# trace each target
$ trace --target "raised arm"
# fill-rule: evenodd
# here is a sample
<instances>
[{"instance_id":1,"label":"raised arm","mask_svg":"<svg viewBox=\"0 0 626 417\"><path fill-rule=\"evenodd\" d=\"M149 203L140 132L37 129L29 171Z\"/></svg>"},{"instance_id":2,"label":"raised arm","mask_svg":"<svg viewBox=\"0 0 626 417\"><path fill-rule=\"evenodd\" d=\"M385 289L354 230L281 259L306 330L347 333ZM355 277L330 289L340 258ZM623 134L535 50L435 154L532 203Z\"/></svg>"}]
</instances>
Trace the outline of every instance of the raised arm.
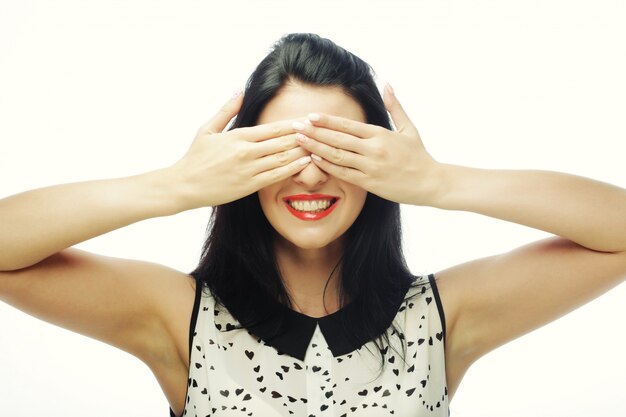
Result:
<instances>
[{"instance_id":1,"label":"raised arm","mask_svg":"<svg viewBox=\"0 0 626 417\"><path fill-rule=\"evenodd\" d=\"M194 208L219 205L240 198L276 181L286 178L305 167L296 160L307 155L296 145L290 122L281 122L220 133L231 118L235 116L241 104L241 95L228 102L216 116L199 129L197 136L186 155L170 167L130 177L98 180L53 186L29 191L0 200L0 271L11 271L30 266L57 252L86 240L145 219L171 215Z\"/></svg>"},{"instance_id":2,"label":"raised arm","mask_svg":"<svg viewBox=\"0 0 626 417\"><path fill-rule=\"evenodd\" d=\"M17 270L37 263L51 255L71 246L89 239L148 218L171 215L183 210L179 188L173 178L166 170L158 170L149 173L123 178L98 180L59 185L28 191L0 200L0 221L3 225L0 229L0 270L5 271Z\"/></svg>"},{"instance_id":3,"label":"raised arm","mask_svg":"<svg viewBox=\"0 0 626 417\"><path fill-rule=\"evenodd\" d=\"M383 98L398 131L322 114L309 114L310 124L302 124L300 144L311 152L315 164L327 172L387 199L401 203L429 206L447 210L469 211L543 230L556 235L508 252L472 261L436 273L446 317L447 327L446 359L451 383L455 384L473 361L499 346L547 323L602 294L626 279L626 189L579 176L549 171L525 170L491 170L439 163L427 153L416 129L388 86ZM450 386L452 395L457 386Z\"/></svg>"},{"instance_id":4,"label":"raised arm","mask_svg":"<svg viewBox=\"0 0 626 417\"><path fill-rule=\"evenodd\" d=\"M431 205L442 209L470 211L532 227L552 233L557 236L528 244L509 252L477 260L453 267L438 274L449 295L451 304L460 305L456 324L463 335L464 350L476 359L506 342L556 319L604 293L626 279L626 190L616 186L582 177L557 172L528 170L488 170L446 164L442 168L442 196Z\"/></svg>"},{"instance_id":5,"label":"raised arm","mask_svg":"<svg viewBox=\"0 0 626 417\"><path fill-rule=\"evenodd\" d=\"M190 317L191 311L183 311L181 305L189 306L185 301L193 280L185 274L157 264L97 255L70 247L77 243L148 218L171 215L189 209L222 204L240 198L276 181L281 180L301 170L310 159L297 145L288 121L221 132L237 113L241 104L240 96L232 99L206 124L200 128L188 152L178 161L169 167L130 177L90 181L55 186L29 191L0 200L0 300L43 320L116 346L148 362L158 357L160 361L184 357L172 349L173 332L182 332L176 340L185 340L185 328L178 325Z\"/></svg>"},{"instance_id":6,"label":"raised arm","mask_svg":"<svg viewBox=\"0 0 626 417\"><path fill-rule=\"evenodd\" d=\"M440 192L437 199L432 201L430 205L443 209L469 211L539 229L567 239L589 249L602 252L626 252L626 190L617 186L583 177L559 172L532 170L502 170L474 168L456 165L441 164L439 171Z\"/></svg>"}]
</instances>

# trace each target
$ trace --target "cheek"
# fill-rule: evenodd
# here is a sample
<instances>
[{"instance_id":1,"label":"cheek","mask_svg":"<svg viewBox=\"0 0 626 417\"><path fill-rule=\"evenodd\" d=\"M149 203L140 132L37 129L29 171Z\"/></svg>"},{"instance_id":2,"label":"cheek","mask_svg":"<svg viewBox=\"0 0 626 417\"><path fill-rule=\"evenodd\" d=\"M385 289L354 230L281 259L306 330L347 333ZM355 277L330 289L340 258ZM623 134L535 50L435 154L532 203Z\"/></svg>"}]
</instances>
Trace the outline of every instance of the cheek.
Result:
<instances>
[{"instance_id":1,"label":"cheek","mask_svg":"<svg viewBox=\"0 0 626 417\"><path fill-rule=\"evenodd\" d=\"M273 203L276 198L278 190L278 187L268 186L257 191L257 195L261 204L263 204L261 205Z\"/></svg>"},{"instance_id":2,"label":"cheek","mask_svg":"<svg viewBox=\"0 0 626 417\"><path fill-rule=\"evenodd\" d=\"M258 197L261 210L264 214L266 218L272 217L271 216L272 211L271 206L272 208L271 194L259 192L257 192Z\"/></svg>"},{"instance_id":3,"label":"cheek","mask_svg":"<svg viewBox=\"0 0 626 417\"><path fill-rule=\"evenodd\" d=\"M363 208L367 197L367 193L364 193L361 198L359 208L359 213L361 212Z\"/></svg>"},{"instance_id":4,"label":"cheek","mask_svg":"<svg viewBox=\"0 0 626 417\"><path fill-rule=\"evenodd\" d=\"M359 207L360 208L362 208L366 200L368 194L369 193L361 188L356 188L358 189L355 189L351 192L353 201L355 201Z\"/></svg>"},{"instance_id":5,"label":"cheek","mask_svg":"<svg viewBox=\"0 0 626 417\"><path fill-rule=\"evenodd\" d=\"M257 192L257 196L259 200L259 201L261 204L262 205L266 202L268 197L267 198L267 193L260 190Z\"/></svg>"},{"instance_id":6,"label":"cheek","mask_svg":"<svg viewBox=\"0 0 626 417\"><path fill-rule=\"evenodd\" d=\"M349 207L346 207L346 213L350 218L355 219L359 216L363 209L367 196L367 192L362 193L360 192L354 192L349 195L350 204Z\"/></svg>"}]
</instances>

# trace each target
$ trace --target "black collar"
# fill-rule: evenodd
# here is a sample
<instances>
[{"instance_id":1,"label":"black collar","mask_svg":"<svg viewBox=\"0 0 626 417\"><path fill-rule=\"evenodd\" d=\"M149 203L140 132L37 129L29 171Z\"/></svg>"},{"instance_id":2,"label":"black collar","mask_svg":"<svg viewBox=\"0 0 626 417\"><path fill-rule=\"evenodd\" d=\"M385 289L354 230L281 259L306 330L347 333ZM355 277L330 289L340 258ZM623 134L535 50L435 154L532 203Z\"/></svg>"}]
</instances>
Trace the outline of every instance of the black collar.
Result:
<instances>
[{"instance_id":1,"label":"black collar","mask_svg":"<svg viewBox=\"0 0 626 417\"><path fill-rule=\"evenodd\" d=\"M372 322L371 318L356 312L354 305L350 303L334 313L320 318L314 318L295 311L268 296L261 296L257 295L258 302L253 306L248 303L244 304L222 300L228 311L223 315L216 303L215 316L215 325L220 332L227 332L244 327L252 334L256 335L268 345L274 347L280 353L285 353L297 359L304 360L306 352L317 325L318 325L334 357L340 356L352 352L374 338L365 333L363 326L364 321L368 320ZM398 312L410 286L397 291L385 305L383 317L379 317L375 326L375 333L376 337L383 333L389 328ZM346 324L350 322L350 332L346 331Z\"/></svg>"}]
</instances>

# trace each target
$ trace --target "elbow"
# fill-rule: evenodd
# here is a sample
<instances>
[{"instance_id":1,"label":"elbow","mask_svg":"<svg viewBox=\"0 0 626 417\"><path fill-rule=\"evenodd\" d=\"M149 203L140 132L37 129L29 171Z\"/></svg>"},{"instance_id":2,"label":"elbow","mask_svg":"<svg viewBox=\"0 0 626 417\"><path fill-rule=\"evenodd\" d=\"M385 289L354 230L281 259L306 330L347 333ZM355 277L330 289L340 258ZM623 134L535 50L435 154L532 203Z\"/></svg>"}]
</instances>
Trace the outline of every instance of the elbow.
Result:
<instances>
[{"instance_id":1,"label":"elbow","mask_svg":"<svg viewBox=\"0 0 626 417\"><path fill-rule=\"evenodd\" d=\"M23 257L21 258L14 257L10 259L0 259L0 273L14 273L20 270L24 270L26 269L42 263L43 262L56 258L59 256L63 255L63 251L61 251L42 259L26 258Z\"/></svg>"},{"instance_id":2,"label":"elbow","mask_svg":"<svg viewBox=\"0 0 626 417\"><path fill-rule=\"evenodd\" d=\"M0 262L0 273L5 273L14 272L28 267L32 265L32 263L24 262L23 260L9 259L2 259Z\"/></svg>"},{"instance_id":3,"label":"elbow","mask_svg":"<svg viewBox=\"0 0 626 417\"><path fill-rule=\"evenodd\" d=\"M14 263L8 261L6 262L0 262L0 274L4 273L13 272L18 270L24 268L24 266Z\"/></svg>"}]
</instances>

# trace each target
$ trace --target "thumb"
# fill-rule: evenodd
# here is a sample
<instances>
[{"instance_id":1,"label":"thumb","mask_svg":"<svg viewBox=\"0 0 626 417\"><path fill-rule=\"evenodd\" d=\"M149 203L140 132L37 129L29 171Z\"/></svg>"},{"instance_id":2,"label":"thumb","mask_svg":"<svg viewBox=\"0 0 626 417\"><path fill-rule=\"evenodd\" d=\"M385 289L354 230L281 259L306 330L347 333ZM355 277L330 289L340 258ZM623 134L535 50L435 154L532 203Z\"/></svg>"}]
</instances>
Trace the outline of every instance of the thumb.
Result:
<instances>
[{"instance_id":1,"label":"thumb","mask_svg":"<svg viewBox=\"0 0 626 417\"><path fill-rule=\"evenodd\" d=\"M233 95L220 109L210 120L201 127L201 130L207 133L220 133L225 129L231 119L237 115L243 103L243 90L237 90Z\"/></svg>"},{"instance_id":2,"label":"thumb","mask_svg":"<svg viewBox=\"0 0 626 417\"><path fill-rule=\"evenodd\" d=\"M383 100L386 108L390 114L395 125L399 133L406 134L410 136L415 136L419 137L419 133L411 121L398 100L390 84L387 83L384 89L384 93Z\"/></svg>"}]
</instances>

